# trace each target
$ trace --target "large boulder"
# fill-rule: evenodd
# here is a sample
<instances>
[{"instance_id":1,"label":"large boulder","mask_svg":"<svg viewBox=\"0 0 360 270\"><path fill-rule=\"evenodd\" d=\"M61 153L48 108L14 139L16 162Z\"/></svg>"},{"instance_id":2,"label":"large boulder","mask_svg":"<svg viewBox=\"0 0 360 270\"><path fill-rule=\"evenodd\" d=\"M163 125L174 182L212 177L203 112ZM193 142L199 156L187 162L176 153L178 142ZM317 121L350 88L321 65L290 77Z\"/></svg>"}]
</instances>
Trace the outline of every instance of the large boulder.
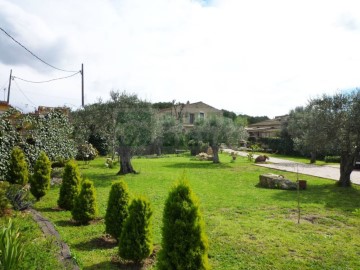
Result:
<instances>
[{"instance_id":1,"label":"large boulder","mask_svg":"<svg viewBox=\"0 0 360 270\"><path fill-rule=\"evenodd\" d=\"M263 174L259 176L259 185L260 187L276 189L292 190L296 190L297 188L297 183L296 183L284 178L283 176L269 173L267 174Z\"/></svg>"}]
</instances>

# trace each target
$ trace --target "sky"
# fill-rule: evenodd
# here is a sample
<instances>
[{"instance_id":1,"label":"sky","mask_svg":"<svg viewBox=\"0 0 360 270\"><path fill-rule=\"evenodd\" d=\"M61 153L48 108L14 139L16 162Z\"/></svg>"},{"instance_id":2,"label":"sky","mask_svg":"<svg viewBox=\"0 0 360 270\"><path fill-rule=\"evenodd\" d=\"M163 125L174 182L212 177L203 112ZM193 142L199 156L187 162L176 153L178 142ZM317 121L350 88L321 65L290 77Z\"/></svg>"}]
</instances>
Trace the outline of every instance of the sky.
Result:
<instances>
[{"instance_id":1,"label":"sky","mask_svg":"<svg viewBox=\"0 0 360 270\"><path fill-rule=\"evenodd\" d=\"M69 78L45 83L30 83L20 80L43 81L70 76L84 67L84 79L85 105L101 100L108 100L111 89L137 94L139 98L152 102L204 102L216 108L254 116L266 115L272 117L286 114L297 106L305 106L309 100L325 93L332 94L360 87L360 1L354 0L304 0L300 1L264 0L245 1L241 0L92 0L31 0L0 0L0 27L37 56L54 67L72 72L64 72L53 68L40 61L0 31L0 100L7 100L10 69L15 79L11 81L10 104L25 111L32 111L39 106L68 106L75 110L81 107L81 77L79 73Z\"/></svg>"}]
</instances>

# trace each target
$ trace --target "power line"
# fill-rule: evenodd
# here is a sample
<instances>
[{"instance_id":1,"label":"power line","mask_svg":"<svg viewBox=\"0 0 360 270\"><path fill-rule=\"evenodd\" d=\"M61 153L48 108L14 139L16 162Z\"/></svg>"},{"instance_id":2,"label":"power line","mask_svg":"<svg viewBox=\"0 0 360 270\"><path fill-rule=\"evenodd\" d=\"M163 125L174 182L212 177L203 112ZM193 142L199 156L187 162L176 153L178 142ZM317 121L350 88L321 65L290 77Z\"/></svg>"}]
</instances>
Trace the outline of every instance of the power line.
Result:
<instances>
[{"instance_id":1,"label":"power line","mask_svg":"<svg viewBox=\"0 0 360 270\"><path fill-rule=\"evenodd\" d=\"M10 38L19 45L40 61L49 66L57 70L59 70L65 72L70 72L68 73L77 72L75 71L71 71L58 68L50 64L43 60L28 49L18 41L14 38L2 28L0 26L0 30L2 31Z\"/></svg>"},{"instance_id":2,"label":"power line","mask_svg":"<svg viewBox=\"0 0 360 270\"><path fill-rule=\"evenodd\" d=\"M17 82L15 80L15 85L16 85L18 89L30 103L36 107L37 105L34 104L24 93L21 89Z\"/></svg>"},{"instance_id":3,"label":"power line","mask_svg":"<svg viewBox=\"0 0 360 270\"><path fill-rule=\"evenodd\" d=\"M44 81L33 81L29 80L14 76L11 77L14 79L18 79L24 81L24 82L33 83L39 84L40 83L46 83L58 80L66 79L74 76L82 72L78 71L71 75L63 77L57 78L52 79Z\"/></svg>"}]
</instances>

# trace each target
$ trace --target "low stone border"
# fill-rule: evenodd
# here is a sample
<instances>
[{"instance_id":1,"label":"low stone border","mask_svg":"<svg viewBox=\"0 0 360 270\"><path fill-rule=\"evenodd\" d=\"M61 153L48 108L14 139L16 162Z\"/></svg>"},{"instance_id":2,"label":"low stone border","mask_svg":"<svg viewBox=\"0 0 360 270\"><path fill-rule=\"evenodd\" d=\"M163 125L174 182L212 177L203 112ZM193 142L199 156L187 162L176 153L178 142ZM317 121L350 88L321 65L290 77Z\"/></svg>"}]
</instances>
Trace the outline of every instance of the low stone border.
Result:
<instances>
[{"instance_id":1,"label":"low stone border","mask_svg":"<svg viewBox=\"0 0 360 270\"><path fill-rule=\"evenodd\" d=\"M80 270L80 269L76 263L72 258L71 255L70 250L67 244L62 241L59 234L51 222L45 218L37 211L31 208L29 210L33 217L33 218L38 224L45 236L53 236L56 240L57 245L60 247L60 251L59 258L62 263L65 267L65 269L69 269Z\"/></svg>"}]
</instances>

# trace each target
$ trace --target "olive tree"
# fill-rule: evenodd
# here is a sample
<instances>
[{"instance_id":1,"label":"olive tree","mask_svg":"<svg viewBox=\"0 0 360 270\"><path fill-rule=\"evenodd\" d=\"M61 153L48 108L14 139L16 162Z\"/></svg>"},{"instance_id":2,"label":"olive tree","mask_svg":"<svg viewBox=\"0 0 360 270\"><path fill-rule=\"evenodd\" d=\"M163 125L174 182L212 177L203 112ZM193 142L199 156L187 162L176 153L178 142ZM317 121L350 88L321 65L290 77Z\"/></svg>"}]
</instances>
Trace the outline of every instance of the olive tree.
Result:
<instances>
[{"instance_id":1,"label":"olive tree","mask_svg":"<svg viewBox=\"0 0 360 270\"><path fill-rule=\"evenodd\" d=\"M222 143L234 146L237 146L240 141L247 139L248 135L244 127L235 124L231 119L220 116L215 116L215 115L208 118L197 121L192 129L189 134L189 138L197 141L201 141L209 144L213 151L213 163L220 163L218 154L219 148Z\"/></svg>"},{"instance_id":2,"label":"olive tree","mask_svg":"<svg viewBox=\"0 0 360 270\"><path fill-rule=\"evenodd\" d=\"M299 139L302 140L304 145L312 145L316 144L317 150L324 152L332 152L341 155L340 170L340 178L338 184L343 187L347 187L351 185L350 176L353 170L355 158L359 156L360 150L360 89L349 92L340 93L333 95L323 95L322 97L311 99L305 109L307 115L303 117L304 125L299 125L299 129L304 129L300 133Z\"/></svg>"},{"instance_id":3,"label":"olive tree","mask_svg":"<svg viewBox=\"0 0 360 270\"><path fill-rule=\"evenodd\" d=\"M83 140L93 132L100 134L105 138L114 156L115 151L119 154L120 160L120 170L118 174L136 173L131 163L131 158L137 150L152 143L155 138L159 137L160 130L155 112L150 103L140 99L134 94L129 94L125 92L110 91L110 100L106 102L99 101L98 103L87 106L82 110L80 110L78 115L74 114L73 118L75 123L79 123L83 129L87 129L83 133Z\"/></svg>"}]
</instances>

